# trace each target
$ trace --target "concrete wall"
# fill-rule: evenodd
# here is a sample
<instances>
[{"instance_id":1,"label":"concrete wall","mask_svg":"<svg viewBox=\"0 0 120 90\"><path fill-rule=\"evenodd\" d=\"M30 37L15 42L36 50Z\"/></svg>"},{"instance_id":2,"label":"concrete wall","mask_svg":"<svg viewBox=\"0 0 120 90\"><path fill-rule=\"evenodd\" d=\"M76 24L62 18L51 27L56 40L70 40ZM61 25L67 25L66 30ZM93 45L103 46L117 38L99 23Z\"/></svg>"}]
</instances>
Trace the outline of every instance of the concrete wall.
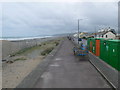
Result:
<instances>
[{"instance_id":1,"label":"concrete wall","mask_svg":"<svg viewBox=\"0 0 120 90\"><path fill-rule=\"evenodd\" d=\"M89 55L89 59L91 62L99 71L109 82L114 88L118 88L118 78L119 80L118 75L119 75L117 70L116 70L112 67L106 63L96 56L91 53L89 53L88 57Z\"/></svg>"},{"instance_id":2,"label":"concrete wall","mask_svg":"<svg viewBox=\"0 0 120 90\"><path fill-rule=\"evenodd\" d=\"M2 46L2 52L0 54L1 57L0 58L3 60L9 58L9 56L10 54L18 52L20 50L25 49L23 48L28 48L33 46L41 44L42 42L54 39L55 38L50 37L52 38L48 38L34 39L23 40L15 41L6 41L4 40L0 42Z\"/></svg>"}]
</instances>

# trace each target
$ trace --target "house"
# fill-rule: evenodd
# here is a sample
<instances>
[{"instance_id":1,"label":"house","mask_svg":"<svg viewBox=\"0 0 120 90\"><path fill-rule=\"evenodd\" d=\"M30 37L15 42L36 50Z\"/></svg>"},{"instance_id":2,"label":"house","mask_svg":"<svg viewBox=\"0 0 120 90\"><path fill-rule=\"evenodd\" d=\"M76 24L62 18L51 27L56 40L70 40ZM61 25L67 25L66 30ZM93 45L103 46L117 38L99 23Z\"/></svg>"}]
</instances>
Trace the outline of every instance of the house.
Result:
<instances>
[{"instance_id":1,"label":"house","mask_svg":"<svg viewBox=\"0 0 120 90\"><path fill-rule=\"evenodd\" d=\"M120 40L120 34L117 34L115 39L116 39Z\"/></svg>"},{"instance_id":2,"label":"house","mask_svg":"<svg viewBox=\"0 0 120 90\"><path fill-rule=\"evenodd\" d=\"M86 38L95 38L95 33L88 33L87 35L86 33Z\"/></svg>"},{"instance_id":3,"label":"house","mask_svg":"<svg viewBox=\"0 0 120 90\"><path fill-rule=\"evenodd\" d=\"M116 33L114 29L112 29L108 28L110 29L106 29L99 31L101 32L96 33L95 37L98 38L102 38L111 39L115 39L116 37Z\"/></svg>"},{"instance_id":4,"label":"house","mask_svg":"<svg viewBox=\"0 0 120 90\"><path fill-rule=\"evenodd\" d=\"M86 38L88 34L87 32L83 32L80 36L82 38Z\"/></svg>"},{"instance_id":5,"label":"house","mask_svg":"<svg viewBox=\"0 0 120 90\"><path fill-rule=\"evenodd\" d=\"M99 32L97 33L88 33L86 34L86 38L96 38L97 34L99 34Z\"/></svg>"},{"instance_id":6,"label":"house","mask_svg":"<svg viewBox=\"0 0 120 90\"><path fill-rule=\"evenodd\" d=\"M81 38L85 37L87 33L83 32L80 32L79 34L79 38ZM78 33L74 34L73 36L78 38Z\"/></svg>"}]
</instances>

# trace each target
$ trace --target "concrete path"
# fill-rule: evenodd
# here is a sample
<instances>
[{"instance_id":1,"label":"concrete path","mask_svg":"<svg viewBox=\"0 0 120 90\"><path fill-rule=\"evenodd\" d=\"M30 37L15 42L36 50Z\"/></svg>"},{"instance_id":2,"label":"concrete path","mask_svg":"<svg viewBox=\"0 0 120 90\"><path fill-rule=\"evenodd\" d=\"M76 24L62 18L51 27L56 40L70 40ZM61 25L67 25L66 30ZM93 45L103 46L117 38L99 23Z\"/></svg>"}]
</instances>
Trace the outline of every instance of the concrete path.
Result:
<instances>
[{"instance_id":1,"label":"concrete path","mask_svg":"<svg viewBox=\"0 0 120 90\"><path fill-rule=\"evenodd\" d=\"M61 46L61 47L52 61L46 70L42 75L37 82L35 86L35 88L110 88L110 87L106 81L103 78L91 64L88 60L88 58L86 57L77 57L73 55L72 48L74 47L71 41L70 41L66 39Z\"/></svg>"}]
</instances>

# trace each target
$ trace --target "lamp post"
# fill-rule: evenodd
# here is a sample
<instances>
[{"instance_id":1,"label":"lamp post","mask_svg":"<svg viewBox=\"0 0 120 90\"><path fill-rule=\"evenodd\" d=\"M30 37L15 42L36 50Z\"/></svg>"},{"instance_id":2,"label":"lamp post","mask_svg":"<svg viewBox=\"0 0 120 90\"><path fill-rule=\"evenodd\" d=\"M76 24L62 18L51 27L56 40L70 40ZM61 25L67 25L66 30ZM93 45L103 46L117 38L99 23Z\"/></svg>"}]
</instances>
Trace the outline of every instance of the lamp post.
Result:
<instances>
[{"instance_id":1,"label":"lamp post","mask_svg":"<svg viewBox=\"0 0 120 90\"><path fill-rule=\"evenodd\" d=\"M78 20L78 46L79 44L79 18Z\"/></svg>"},{"instance_id":2,"label":"lamp post","mask_svg":"<svg viewBox=\"0 0 120 90\"><path fill-rule=\"evenodd\" d=\"M79 32L80 34L79 27L79 21L84 19L78 19L78 46L79 44Z\"/></svg>"},{"instance_id":3,"label":"lamp post","mask_svg":"<svg viewBox=\"0 0 120 90\"><path fill-rule=\"evenodd\" d=\"M81 21L85 19L87 19L89 18L86 18L82 19L78 19L78 46L79 44L79 32L80 34L79 27L79 21Z\"/></svg>"}]
</instances>

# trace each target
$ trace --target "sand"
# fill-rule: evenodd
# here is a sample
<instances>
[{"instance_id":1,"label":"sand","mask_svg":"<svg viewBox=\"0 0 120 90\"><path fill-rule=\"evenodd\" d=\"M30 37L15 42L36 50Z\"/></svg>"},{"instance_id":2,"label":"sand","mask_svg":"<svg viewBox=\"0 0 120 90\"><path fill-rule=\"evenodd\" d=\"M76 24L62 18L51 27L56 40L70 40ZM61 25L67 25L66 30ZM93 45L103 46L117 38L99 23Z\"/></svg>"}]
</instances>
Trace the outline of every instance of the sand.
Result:
<instances>
[{"instance_id":1,"label":"sand","mask_svg":"<svg viewBox=\"0 0 120 90\"><path fill-rule=\"evenodd\" d=\"M40 53L47 48L52 46L56 47L55 43L54 42L56 41L48 41L50 42L45 42L45 45L43 42L42 46L38 46L27 51L19 55L17 55L11 58L10 60L15 62L11 63L3 63L2 76L2 87L5 88L15 88L28 74L37 67L38 64L43 60L44 60L45 56L42 56ZM24 58L27 60L23 60L21 59L22 60L13 61L19 58Z\"/></svg>"},{"instance_id":2,"label":"sand","mask_svg":"<svg viewBox=\"0 0 120 90\"><path fill-rule=\"evenodd\" d=\"M37 57L34 59L25 60L21 61L17 61L11 64L6 64L8 65L3 68L3 74L2 72L3 76L2 80L3 80L2 84L3 88L15 88L24 78L25 77L40 63L42 59L42 57L38 56L40 57Z\"/></svg>"},{"instance_id":3,"label":"sand","mask_svg":"<svg viewBox=\"0 0 120 90\"><path fill-rule=\"evenodd\" d=\"M52 40L58 37L52 38L54 37L49 37L51 38L44 38L30 39L21 40L13 41L4 40L0 41L0 49L2 49L2 52L0 52L0 58L3 58L1 59L0 60L6 60L10 57L8 56L11 55L11 53L16 53L16 52L25 48L31 47L37 45L42 44L40 43L50 40Z\"/></svg>"}]
</instances>

